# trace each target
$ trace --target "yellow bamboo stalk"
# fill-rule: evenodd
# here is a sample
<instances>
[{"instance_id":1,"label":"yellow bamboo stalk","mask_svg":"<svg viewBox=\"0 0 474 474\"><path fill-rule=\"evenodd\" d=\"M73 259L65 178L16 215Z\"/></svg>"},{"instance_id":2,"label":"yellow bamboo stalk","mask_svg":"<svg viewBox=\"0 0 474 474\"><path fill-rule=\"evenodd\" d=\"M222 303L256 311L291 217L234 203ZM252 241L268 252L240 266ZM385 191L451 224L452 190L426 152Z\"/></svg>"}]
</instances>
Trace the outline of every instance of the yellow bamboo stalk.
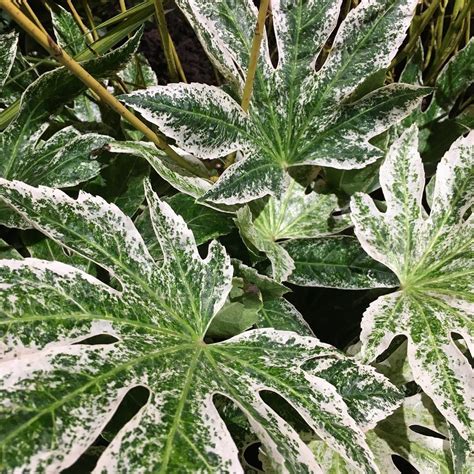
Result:
<instances>
[{"instance_id":1,"label":"yellow bamboo stalk","mask_svg":"<svg viewBox=\"0 0 474 474\"><path fill-rule=\"evenodd\" d=\"M88 2L87 0L82 0L83 7L86 13L87 18L90 26L90 30L92 34L94 41L97 41L99 38L95 25L92 12Z\"/></svg>"},{"instance_id":2,"label":"yellow bamboo stalk","mask_svg":"<svg viewBox=\"0 0 474 474\"><path fill-rule=\"evenodd\" d=\"M72 58L61 48L53 40L49 35L42 32L27 16L22 13L20 9L13 4L12 0L0 0L0 8L4 9L13 19L18 24L44 48L60 63L68 69L88 87L99 96L101 100L124 118L128 122L138 130L142 132L145 136L177 163L184 168L191 172L199 175L205 177L202 170L198 170L177 153L162 139L158 136L144 123L131 112L111 94L78 63Z\"/></svg>"},{"instance_id":3,"label":"yellow bamboo stalk","mask_svg":"<svg viewBox=\"0 0 474 474\"><path fill-rule=\"evenodd\" d=\"M39 28L46 34L46 31L41 22L35 13L32 9L27 0L22 0L22 3L30 16Z\"/></svg>"},{"instance_id":4,"label":"yellow bamboo stalk","mask_svg":"<svg viewBox=\"0 0 474 474\"><path fill-rule=\"evenodd\" d=\"M241 104L242 109L246 112L248 111L253 90L253 85L260 52L261 44L263 39L265 23L270 0L261 0L258 13L257 22L252 43L248 69L246 79L244 86ZM226 169L235 162L236 155L235 151L227 156L224 167Z\"/></svg>"},{"instance_id":5,"label":"yellow bamboo stalk","mask_svg":"<svg viewBox=\"0 0 474 474\"><path fill-rule=\"evenodd\" d=\"M249 107L253 89L253 84L256 72L257 65L260 52L261 43L263 38L266 17L269 5L269 0L262 0L260 4L256 26L253 40L251 50L248 70L243 92L241 105L243 110L247 112Z\"/></svg>"},{"instance_id":6,"label":"yellow bamboo stalk","mask_svg":"<svg viewBox=\"0 0 474 474\"><path fill-rule=\"evenodd\" d=\"M74 6L72 2L72 0L66 0L72 15L79 27L86 36L87 39L90 44L94 41L93 37L91 33L82 20L82 19Z\"/></svg>"}]
</instances>

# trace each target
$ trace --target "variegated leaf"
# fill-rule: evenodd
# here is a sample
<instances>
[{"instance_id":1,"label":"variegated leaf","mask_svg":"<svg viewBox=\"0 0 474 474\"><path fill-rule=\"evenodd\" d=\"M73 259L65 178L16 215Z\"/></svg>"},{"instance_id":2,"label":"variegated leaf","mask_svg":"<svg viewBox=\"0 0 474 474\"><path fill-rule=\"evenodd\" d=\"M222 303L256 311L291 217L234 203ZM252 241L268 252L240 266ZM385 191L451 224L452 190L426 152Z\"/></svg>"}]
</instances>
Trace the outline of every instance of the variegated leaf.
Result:
<instances>
[{"instance_id":1,"label":"variegated leaf","mask_svg":"<svg viewBox=\"0 0 474 474\"><path fill-rule=\"evenodd\" d=\"M44 142L40 140L48 125L47 120L61 105L78 95L85 89L85 85L65 68L59 68L44 74L29 86L22 96L22 101L18 116L0 135L0 176L7 179L18 179L34 185L41 184L58 187L68 187L89 180L100 172L100 165L93 158L111 138L96 134L80 134L71 127L67 127ZM128 61L137 49L142 33L138 32L121 47L101 57L84 63L84 67L92 74L100 77L109 75ZM12 227L26 227L25 222L12 213L0 202L0 223Z\"/></svg>"},{"instance_id":2,"label":"variegated leaf","mask_svg":"<svg viewBox=\"0 0 474 474\"><path fill-rule=\"evenodd\" d=\"M51 17L57 44L72 56L77 55L87 48L87 44L86 37L78 25L72 14L59 5L55 5L53 10L51 10Z\"/></svg>"},{"instance_id":3,"label":"variegated leaf","mask_svg":"<svg viewBox=\"0 0 474 474\"><path fill-rule=\"evenodd\" d=\"M316 57L336 26L341 2L337 0L278 0L272 2L273 24L278 52L278 63L275 68L270 60L267 42L264 37L255 78L251 105L248 114L244 114L238 103L248 64L257 11L250 0L225 0L217 2L198 0L178 0L177 4L184 12L211 58L224 76L229 80L232 91L230 95L220 88L197 84L174 84L124 96L122 100L157 125L183 149L203 159L216 158L238 150L237 162L226 170L214 187L205 194L204 200L228 204L244 203L269 194L278 197L285 191L285 177L288 167L312 164L344 169L361 168L382 157L382 152L368 141L408 115L430 90L410 85L396 84L380 88L354 102L352 94L364 80L387 67L403 40L417 0L364 0L348 16L340 27L327 61L319 71L315 71Z\"/></svg>"},{"instance_id":4,"label":"variegated leaf","mask_svg":"<svg viewBox=\"0 0 474 474\"><path fill-rule=\"evenodd\" d=\"M285 193L280 199L272 197L265 200L257 201L237 211L236 223L245 242L266 254L272 263L272 275L278 281L285 281L294 269L294 261L280 242L287 239L304 238L310 238L333 234L348 226L348 218L335 218L332 214L339 209L336 196L319 194L314 192L306 193L305 188L292 179L288 179Z\"/></svg>"},{"instance_id":5,"label":"variegated leaf","mask_svg":"<svg viewBox=\"0 0 474 474\"><path fill-rule=\"evenodd\" d=\"M12 33L0 35L0 91L1 91L9 75L14 62L17 50L18 40L18 35L16 32L12 32Z\"/></svg>"},{"instance_id":6,"label":"variegated leaf","mask_svg":"<svg viewBox=\"0 0 474 474\"><path fill-rule=\"evenodd\" d=\"M179 166L164 153L149 142L115 141L110 143L109 150L114 153L127 154L138 156L146 160L159 175L166 181L172 185L175 189L195 198L201 198L210 189L212 185L210 180L202 178ZM232 213L236 211L238 207L234 206L221 205L210 202L200 201L201 204L226 213ZM181 153L182 157L187 160L189 165L197 170L203 170L203 164L191 155Z\"/></svg>"},{"instance_id":7,"label":"variegated leaf","mask_svg":"<svg viewBox=\"0 0 474 474\"><path fill-rule=\"evenodd\" d=\"M398 281L395 275L385 266L369 257L354 237L344 235L321 238L289 240L281 245L293 260L294 268L287 280L291 283L302 286L311 286L348 289L362 289L392 287L398 286Z\"/></svg>"},{"instance_id":8,"label":"variegated leaf","mask_svg":"<svg viewBox=\"0 0 474 474\"><path fill-rule=\"evenodd\" d=\"M366 434L368 442L375 455L377 464L381 472L389 474L399 474L400 471L393 462L393 456L397 455L406 460L420 473L428 473L451 474L454 470L447 440L447 427L445 421L429 398L423 394L419 394L406 399L401 407L386 419L379 422L376 427ZM342 457L333 451L329 451L319 440L310 441L310 446L326 473L337 474L349 474L355 472Z\"/></svg>"},{"instance_id":9,"label":"variegated leaf","mask_svg":"<svg viewBox=\"0 0 474 474\"><path fill-rule=\"evenodd\" d=\"M311 359L346 360L343 355L312 337L305 337L292 332L269 329L253 330L214 345L203 341L211 321L222 306L231 288L232 266L223 246L213 241L204 260L199 254L192 234L179 216L146 185L146 195L153 225L165 259L157 266L133 224L115 205L82 192L76 200L57 190L1 179L0 196L25 219L60 244L105 269L119 284L118 290L68 264L34 259L0 260L0 286L2 339L0 364L1 464L6 470L59 471L73 464L105 427L129 389L139 386L149 389L148 401L111 441L94 467L96 472L160 471L165 472L242 472L236 448L212 401L218 393L238 404L267 451L282 470L290 472L321 472L310 451L290 425L259 397L262 390L278 393L298 411L315 432L361 472L378 472L364 439L341 397L329 382L304 370L303 365ZM108 335L112 342L96 344L87 342L97 335Z\"/></svg>"},{"instance_id":10,"label":"variegated leaf","mask_svg":"<svg viewBox=\"0 0 474 474\"><path fill-rule=\"evenodd\" d=\"M380 180L387 203L387 212L380 212L367 195L357 194L353 197L351 207L356 234L367 253L391 269L400 280L400 291L380 298L369 306L362 321L362 353L365 360L371 361L387 349L395 335L405 335L408 341L408 358L415 380L432 399L440 411L465 440L472 436L472 367L453 341L453 333L460 334L471 351L473 340L473 245L474 241L473 220L469 210L473 205L474 133L455 142L439 164L433 194L431 211L428 216L422 204L424 173L418 150L417 127L411 127L392 146L381 169Z\"/></svg>"}]
</instances>

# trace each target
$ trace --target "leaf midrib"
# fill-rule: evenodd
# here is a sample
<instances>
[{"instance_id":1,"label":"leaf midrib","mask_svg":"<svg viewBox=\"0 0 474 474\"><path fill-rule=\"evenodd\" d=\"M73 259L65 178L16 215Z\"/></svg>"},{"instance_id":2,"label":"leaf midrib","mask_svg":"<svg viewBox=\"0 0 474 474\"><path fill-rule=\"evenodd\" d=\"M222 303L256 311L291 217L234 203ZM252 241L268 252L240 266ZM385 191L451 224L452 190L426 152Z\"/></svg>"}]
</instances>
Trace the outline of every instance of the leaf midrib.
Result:
<instances>
[{"instance_id":1,"label":"leaf midrib","mask_svg":"<svg viewBox=\"0 0 474 474\"><path fill-rule=\"evenodd\" d=\"M111 370L96 377L91 379L87 383L72 391L67 395L61 399L56 401L44 409L40 411L33 417L7 434L0 442L0 446L3 445L43 416L50 412L52 413L58 408L66 403L92 386L97 384L134 365L145 360L161 356L164 354L172 353L187 348L195 348L195 344L187 343L165 348L165 349L140 356L125 363L115 367Z\"/></svg>"}]
</instances>

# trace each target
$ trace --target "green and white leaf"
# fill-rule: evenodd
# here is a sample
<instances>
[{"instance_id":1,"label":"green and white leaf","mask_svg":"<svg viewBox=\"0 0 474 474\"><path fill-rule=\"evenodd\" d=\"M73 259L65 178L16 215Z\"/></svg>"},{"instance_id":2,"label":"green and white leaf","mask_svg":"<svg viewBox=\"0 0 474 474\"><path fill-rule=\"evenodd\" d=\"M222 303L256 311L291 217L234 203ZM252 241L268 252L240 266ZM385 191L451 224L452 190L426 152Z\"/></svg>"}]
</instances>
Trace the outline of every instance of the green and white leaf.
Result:
<instances>
[{"instance_id":1,"label":"green and white leaf","mask_svg":"<svg viewBox=\"0 0 474 474\"><path fill-rule=\"evenodd\" d=\"M65 68L59 68L44 74L29 86L23 95L18 115L0 135L0 176L7 179L18 179L34 185L41 184L59 187L68 187L90 179L100 172L100 164L91 158L91 152L99 149L111 138L96 134L80 134L69 126L58 132L44 142L39 141L48 126L47 121L52 113L56 112L60 106L81 93L85 89L85 85ZM140 30L122 46L96 59L82 63L88 72L97 77L107 76L127 62L138 48L141 36ZM0 203L0 220L2 224L13 227L25 227L24 222Z\"/></svg>"},{"instance_id":2,"label":"green and white leaf","mask_svg":"<svg viewBox=\"0 0 474 474\"><path fill-rule=\"evenodd\" d=\"M196 199L201 198L212 186L211 181L200 177L181 167L168 157L165 153L158 149L152 144L148 142L120 141L115 141L110 144L110 151L116 153L134 155L142 158L147 161L158 174L166 181L177 190ZM236 206L219 205L214 203L200 200L201 204L221 212L234 213L238 207ZM177 149L181 156L188 161L189 164L197 170L203 170L204 165L197 159L193 156L188 154L183 154L181 150Z\"/></svg>"},{"instance_id":3,"label":"green and white leaf","mask_svg":"<svg viewBox=\"0 0 474 474\"><path fill-rule=\"evenodd\" d=\"M272 277L278 281L286 281L294 269L294 261L280 242L287 239L310 238L333 234L350 225L348 217L338 218L332 216L339 208L336 196L319 194L315 192L306 193L306 189L294 180L288 178L286 192L280 199L273 197L253 203L237 211L236 223L243 239L248 245L266 254L272 263Z\"/></svg>"},{"instance_id":4,"label":"green and white leaf","mask_svg":"<svg viewBox=\"0 0 474 474\"><path fill-rule=\"evenodd\" d=\"M442 438L447 436L447 427L445 421L429 398L422 393L405 399L404 404L390 416L379 422L375 428L367 432L366 436L369 444L375 455L377 464L381 472L389 474L397 474L401 471L394 465L392 456L397 455L405 459L420 473L432 473L449 474L453 472L452 461L447 440ZM342 457L333 451L329 451L319 440L310 441L310 447L326 473L347 474L355 472ZM437 433L438 437L419 433L411 428L417 427Z\"/></svg>"},{"instance_id":5,"label":"green and white leaf","mask_svg":"<svg viewBox=\"0 0 474 474\"><path fill-rule=\"evenodd\" d=\"M18 35L15 31L11 33L5 34L0 35L0 91L2 90L5 83L8 78L14 62L16 56L18 43Z\"/></svg>"},{"instance_id":6,"label":"green and white leaf","mask_svg":"<svg viewBox=\"0 0 474 474\"><path fill-rule=\"evenodd\" d=\"M181 219L146 186L146 195L154 228L165 259L157 266L131 220L112 204L82 192L76 201L58 190L1 179L0 196L34 226L70 250L98 264L120 283L120 291L69 265L36 259L0 260L1 324L3 328L0 386L2 466L7 470L58 471L72 465L101 432L127 392L135 386L146 386L151 393L145 406L121 429L102 454L94 470L114 472L146 471L177 472L241 472L236 448L211 399L218 393L234 401L242 409L267 451L283 470L291 472L321 472L311 453L291 426L261 400L259 391L274 391L288 401L317 433L361 472L378 472L363 435L348 412L344 401L330 383L305 371L302 366L312 358L342 360L346 357L314 338L272 329L253 330L217 344L207 344L202 341L212 320L225 301L232 285L232 265L222 246L213 241L205 260L200 257L192 234ZM110 335L117 341L107 344L89 344L87 339L99 335Z\"/></svg>"},{"instance_id":7,"label":"green and white leaf","mask_svg":"<svg viewBox=\"0 0 474 474\"><path fill-rule=\"evenodd\" d=\"M402 84L393 84L376 90L354 102L352 95L363 81L387 67L403 40L417 0L364 0L341 24L326 62L319 71L315 71L316 58L337 24L341 2L337 0L280 0L272 2L272 17L278 51L278 65L273 67L265 34L263 40L253 87L253 96L248 114L244 114L239 104L248 65L257 12L251 0L225 0L217 2L198 0L178 0L177 4L187 17L212 61L229 82L230 94L217 87L199 84L174 84L137 92L122 97L123 101L157 125L183 149L202 159L218 158L238 150L236 163L227 169L212 189L205 194L204 200L227 204L244 203L267 195L280 196L285 190L285 178L288 167L312 164L343 169L362 168L382 157L383 153L368 142L408 115L430 89Z\"/></svg>"},{"instance_id":8,"label":"green and white leaf","mask_svg":"<svg viewBox=\"0 0 474 474\"><path fill-rule=\"evenodd\" d=\"M314 334L310 327L306 322L300 312L288 301L284 298L280 298L276 299L272 299L264 300L262 308L259 313L257 327L262 328L274 328L278 330L284 330L293 331L301 335L308 336L313 336Z\"/></svg>"},{"instance_id":9,"label":"green and white leaf","mask_svg":"<svg viewBox=\"0 0 474 474\"><path fill-rule=\"evenodd\" d=\"M54 9L51 10L51 17L54 31L56 38L57 44L69 54L72 56L76 56L88 47L86 37L78 25L71 13L69 12L59 5L55 5Z\"/></svg>"},{"instance_id":10,"label":"green and white leaf","mask_svg":"<svg viewBox=\"0 0 474 474\"><path fill-rule=\"evenodd\" d=\"M472 219L474 155L473 147L474 133L456 141L438 165L430 215L423 208L422 199L425 180L422 162L417 150L418 143L416 127L411 127L392 146L381 169L380 180L387 204L387 212L381 213L368 195L356 194L352 199L352 217L357 237L368 254L391 269L400 281L400 291L382 297L370 305L362 321L362 354L365 361L372 361L389 347L391 340L398 335L406 336L408 343L408 358L415 380L464 439L472 438L472 368L453 340L453 333L459 334L472 352L473 340L473 284L474 280L473 251L474 236Z\"/></svg>"},{"instance_id":11,"label":"green and white leaf","mask_svg":"<svg viewBox=\"0 0 474 474\"><path fill-rule=\"evenodd\" d=\"M312 239L303 239L289 240L281 245L293 260L294 266L292 273L288 276L287 281L300 286L311 286L348 289L388 288L398 286L398 280L391 270L371 258L363 249L355 237L343 235Z\"/></svg>"}]
</instances>

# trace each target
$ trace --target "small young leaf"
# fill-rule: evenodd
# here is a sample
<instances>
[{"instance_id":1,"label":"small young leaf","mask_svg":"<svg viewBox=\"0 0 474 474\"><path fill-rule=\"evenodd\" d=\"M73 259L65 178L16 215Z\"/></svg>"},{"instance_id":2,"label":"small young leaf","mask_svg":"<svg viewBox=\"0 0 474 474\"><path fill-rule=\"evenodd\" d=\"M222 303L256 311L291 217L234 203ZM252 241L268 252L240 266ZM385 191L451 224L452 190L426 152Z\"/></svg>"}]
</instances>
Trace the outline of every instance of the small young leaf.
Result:
<instances>
[{"instance_id":1,"label":"small young leaf","mask_svg":"<svg viewBox=\"0 0 474 474\"><path fill-rule=\"evenodd\" d=\"M287 239L318 237L335 233L348 226L348 218L336 219L332 215L338 208L337 198L333 195L324 195L313 192L306 193L305 188L293 180L289 180L285 194L279 199L271 197L267 200L256 202L238 210L236 222L243 239L249 246L266 253L272 264L272 270L273 278L280 282L286 280L294 269L294 263L291 257L279 241Z\"/></svg>"}]
</instances>

